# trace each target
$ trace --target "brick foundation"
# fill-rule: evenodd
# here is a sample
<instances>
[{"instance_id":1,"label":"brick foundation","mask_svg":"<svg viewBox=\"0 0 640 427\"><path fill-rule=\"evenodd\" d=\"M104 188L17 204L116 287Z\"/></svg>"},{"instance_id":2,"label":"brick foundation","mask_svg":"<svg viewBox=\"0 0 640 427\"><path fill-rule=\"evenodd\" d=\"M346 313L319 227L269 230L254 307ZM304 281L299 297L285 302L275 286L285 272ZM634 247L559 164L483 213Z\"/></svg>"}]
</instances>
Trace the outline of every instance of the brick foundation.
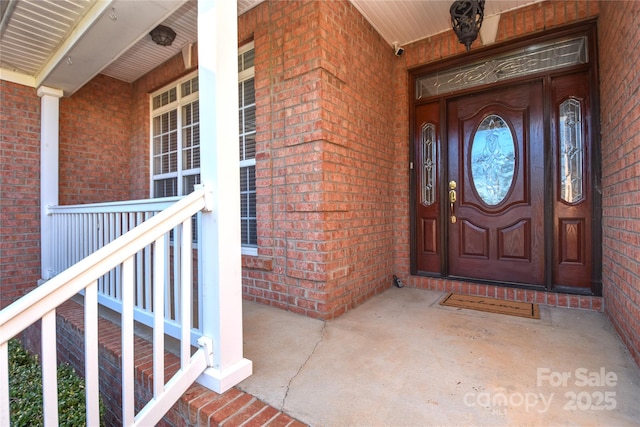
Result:
<instances>
[{"instance_id":1,"label":"brick foundation","mask_svg":"<svg viewBox=\"0 0 640 427\"><path fill-rule=\"evenodd\" d=\"M587 295L578 295L557 293L551 292L521 289L494 285L480 284L447 279L418 277L413 276L407 279L406 285L422 289L437 291L457 293L465 295L484 296L508 301L531 302L552 307L578 309L602 312L604 311L604 301L602 297Z\"/></svg>"}]
</instances>

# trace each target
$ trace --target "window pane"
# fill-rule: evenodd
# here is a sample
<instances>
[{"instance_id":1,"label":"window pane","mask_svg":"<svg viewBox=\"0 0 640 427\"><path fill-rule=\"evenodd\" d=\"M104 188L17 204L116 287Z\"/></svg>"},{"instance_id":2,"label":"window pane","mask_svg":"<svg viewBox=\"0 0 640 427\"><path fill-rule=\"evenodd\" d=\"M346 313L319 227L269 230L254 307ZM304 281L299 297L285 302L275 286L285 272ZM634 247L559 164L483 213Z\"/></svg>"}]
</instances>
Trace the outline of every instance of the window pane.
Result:
<instances>
[{"instance_id":1,"label":"window pane","mask_svg":"<svg viewBox=\"0 0 640 427\"><path fill-rule=\"evenodd\" d=\"M185 195L188 194L192 193L194 190L194 186L198 184L200 184L200 175L198 174L194 174L192 175L187 175L183 177L183 191Z\"/></svg>"},{"instance_id":2,"label":"window pane","mask_svg":"<svg viewBox=\"0 0 640 427\"><path fill-rule=\"evenodd\" d=\"M241 194L241 217L245 218L248 217L249 210L248 205L248 195L246 194Z\"/></svg>"},{"instance_id":3,"label":"window pane","mask_svg":"<svg viewBox=\"0 0 640 427\"><path fill-rule=\"evenodd\" d=\"M183 107L183 119L182 144L183 148L182 155L183 162L182 166L183 170L187 170L199 167L200 163L199 143L198 102L194 102Z\"/></svg>"},{"instance_id":4,"label":"window pane","mask_svg":"<svg viewBox=\"0 0 640 427\"><path fill-rule=\"evenodd\" d=\"M153 98L152 107L154 110L161 107L171 103L177 100L177 95L176 88L172 88L158 95Z\"/></svg>"},{"instance_id":5,"label":"window pane","mask_svg":"<svg viewBox=\"0 0 640 427\"><path fill-rule=\"evenodd\" d=\"M249 194L248 207L249 211L248 212L248 216L255 219L256 215L256 198L255 187L253 192Z\"/></svg>"},{"instance_id":6,"label":"window pane","mask_svg":"<svg viewBox=\"0 0 640 427\"><path fill-rule=\"evenodd\" d=\"M516 150L514 138L511 129L503 118L497 115L489 115L479 124L471 143L471 173L472 183L478 195L484 203L490 206L496 206L503 202L513 184L516 172Z\"/></svg>"},{"instance_id":7,"label":"window pane","mask_svg":"<svg viewBox=\"0 0 640 427\"><path fill-rule=\"evenodd\" d=\"M245 136L245 156L243 160L256 158L255 157L255 133L253 133Z\"/></svg>"},{"instance_id":8,"label":"window pane","mask_svg":"<svg viewBox=\"0 0 640 427\"><path fill-rule=\"evenodd\" d=\"M436 155L436 126L432 123L427 123L422 129L420 155L420 183L421 203L425 206L429 206L436 202L436 178L437 174Z\"/></svg>"},{"instance_id":9,"label":"window pane","mask_svg":"<svg viewBox=\"0 0 640 427\"><path fill-rule=\"evenodd\" d=\"M181 92L183 97L198 92L198 77L196 76L190 80L183 83L182 82L181 88Z\"/></svg>"},{"instance_id":10,"label":"window pane","mask_svg":"<svg viewBox=\"0 0 640 427\"><path fill-rule=\"evenodd\" d=\"M244 69L250 68L254 66L255 52L253 49L249 51L245 53L244 52L243 58L244 56Z\"/></svg>"},{"instance_id":11,"label":"window pane","mask_svg":"<svg viewBox=\"0 0 640 427\"><path fill-rule=\"evenodd\" d=\"M172 197L178 195L177 186L177 178L170 178L168 179L154 180L154 193L155 197Z\"/></svg>"},{"instance_id":12,"label":"window pane","mask_svg":"<svg viewBox=\"0 0 640 427\"><path fill-rule=\"evenodd\" d=\"M245 109L244 114L244 133L252 132L256 132L256 110L255 105Z\"/></svg>"},{"instance_id":13,"label":"window pane","mask_svg":"<svg viewBox=\"0 0 640 427\"><path fill-rule=\"evenodd\" d=\"M239 142L240 156L240 160L252 159L255 158L255 143L256 121L255 93L254 86L254 79L252 78L239 84L240 107L239 116L239 131L240 137Z\"/></svg>"},{"instance_id":14,"label":"window pane","mask_svg":"<svg viewBox=\"0 0 640 427\"><path fill-rule=\"evenodd\" d=\"M256 232L257 228L256 215L256 198L255 175L255 166L249 166L247 167L241 167L240 173L241 205L242 242L245 245L257 245L257 237Z\"/></svg>"},{"instance_id":15,"label":"window pane","mask_svg":"<svg viewBox=\"0 0 640 427\"><path fill-rule=\"evenodd\" d=\"M255 92L254 77L243 82L244 89L244 93L242 105L245 106L255 104Z\"/></svg>"},{"instance_id":16,"label":"window pane","mask_svg":"<svg viewBox=\"0 0 640 427\"><path fill-rule=\"evenodd\" d=\"M240 72L245 70L254 66L255 52L254 48L238 56L238 71Z\"/></svg>"},{"instance_id":17,"label":"window pane","mask_svg":"<svg viewBox=\"0 0 640 427\"><path fill-rule=\"evenodd\" d=\"M560 109L559 130L560 146L559 155L561 194L561 199L569 203L575 203L582 200L583 192L583 162L584 150L582 136L582 130L581 105L579 101L575 99L568 99L561 104Z\"/></svg>"}]
</instances>

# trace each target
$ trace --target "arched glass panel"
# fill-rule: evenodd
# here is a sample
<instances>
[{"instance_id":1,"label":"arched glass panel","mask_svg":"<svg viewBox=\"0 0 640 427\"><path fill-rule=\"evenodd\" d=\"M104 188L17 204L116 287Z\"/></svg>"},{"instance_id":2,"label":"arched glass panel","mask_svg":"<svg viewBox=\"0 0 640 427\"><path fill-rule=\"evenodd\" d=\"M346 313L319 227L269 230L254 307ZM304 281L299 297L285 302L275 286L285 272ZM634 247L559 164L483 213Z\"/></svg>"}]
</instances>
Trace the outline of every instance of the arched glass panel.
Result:
<instances>
[{"instance_id":1,"label":"arched glass panel","mask_svg":"<svg viewBox=\"0 0 640 427\"><path fill-rule=\"evenodd\" d=\"M559 148L560 195L561 199L568 203L575 203L583 199L583 167L584 147L582 137L581 103L575 99L567 99L560 105L559 130L560 147Z\"/></svg>"},{"instance_id":2,"label":"arched glass panel","mask_svg":"<svg viewBox=\"0 0 640 427\"><path fill-rule=\"evenodd\" d=\"M514 179L515 169L515 144L511 130L503 118L497 115L489 115L480 124L475 133L471 146L471 176L473 185L478 195L486 204L491 206L500 204L506 197Z\"/></svg>"},{"instance_id":3,"label":"arched glass panel","mask_svg":"<svg viewBox=\"0 0 640 427\"><path fill-rule=\"evenodd\" d=\"M421 203L426 206L432 205L436 199L436 191L435 187L436 183L436 150L435 125L431 123L427 123L422 127L421 136L420 163L420 167Z\"/></svg>"}]
</instances>

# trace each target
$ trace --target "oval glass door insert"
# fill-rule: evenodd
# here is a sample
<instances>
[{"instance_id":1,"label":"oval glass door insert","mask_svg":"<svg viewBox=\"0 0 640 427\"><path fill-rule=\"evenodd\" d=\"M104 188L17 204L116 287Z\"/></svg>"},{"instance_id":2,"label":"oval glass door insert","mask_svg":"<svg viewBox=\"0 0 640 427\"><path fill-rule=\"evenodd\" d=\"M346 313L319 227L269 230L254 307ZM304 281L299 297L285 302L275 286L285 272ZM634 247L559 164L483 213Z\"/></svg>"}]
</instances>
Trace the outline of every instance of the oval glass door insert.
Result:
<instances>
[{"instance_id":1,"label":"oval glass door insert","mask_svg":"<svg viewBox=\"0 0 640 427\"><path fill-rule=\"evenodd\" d=\"M503 118L497 115L488 115L480 124L475 133L471 146L471 174L472 184L481 200L489 206L499 205L506 197L513 183L515 172L515 143L511 130Z\"/></svg>"}]
</instances>

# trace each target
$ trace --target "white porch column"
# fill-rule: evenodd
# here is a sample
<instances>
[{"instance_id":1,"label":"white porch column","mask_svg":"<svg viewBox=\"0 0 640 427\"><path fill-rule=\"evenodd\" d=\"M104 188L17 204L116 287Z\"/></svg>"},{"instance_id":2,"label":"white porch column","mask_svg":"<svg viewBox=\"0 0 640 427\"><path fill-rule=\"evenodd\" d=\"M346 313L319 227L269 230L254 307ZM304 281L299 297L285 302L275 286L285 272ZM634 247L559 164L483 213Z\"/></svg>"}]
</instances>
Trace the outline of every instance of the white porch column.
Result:
<instances>
[{"instance_id":1,"label":"white porch column","mask_svg":"<svg viewBox=\"0 0 640 427\"><path fill-rule=\"evenodd\" d=\"M48 214L48 206L58 205L59 187L59 100L63 95L62 90L42 86L36 91L41 100L40 175L41 232L41 276L43 280L47 280L55 276L52 240L52 218Z\"/></svg>"},{"instance_id":2,"label":"white porch column","mask_svg":"<svg viewBox=\"0 0 640 427\"><path fill-rule=\"evenodd\" d=\"M222 393L252 374L252 362L243 357L241 258L238 122L237 15L237 2L228 0L198 0L198 44L201 163L201 182L213 190L213 211L202 214L202 236L200 262L203 272L203 333L213 341L213 366L207 369L198 382L217 392Z\"/></svg>"}]
</instances>

